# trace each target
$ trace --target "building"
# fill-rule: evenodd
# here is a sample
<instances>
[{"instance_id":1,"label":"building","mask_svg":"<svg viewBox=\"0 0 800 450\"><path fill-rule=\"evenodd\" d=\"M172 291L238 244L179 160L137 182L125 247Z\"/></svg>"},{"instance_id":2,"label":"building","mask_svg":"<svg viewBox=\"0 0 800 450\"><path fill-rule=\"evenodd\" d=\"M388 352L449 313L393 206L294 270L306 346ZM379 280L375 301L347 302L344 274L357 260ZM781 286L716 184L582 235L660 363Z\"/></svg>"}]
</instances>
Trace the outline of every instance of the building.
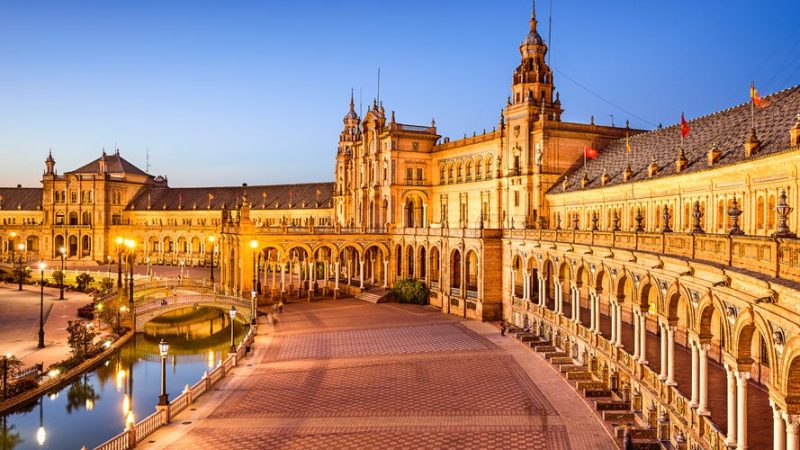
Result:
<instances>
[{"instance_id":1,"label":"building","mask_svg":"<svg viewBox=\"0 0 800 450\"><path fill-rule=\"evenodd\" d=\"M41 189L0 188L0 246L5 261L20 244L27 260L58 258L62 246L71 264L95 265L120 258L117 236L135 240L137 264L207 266L214 255L223 288L246 295L255 289L265 298L306 294L314 282L324 291L353 294L384 288L405 277L423 280L430 289L430 303L448 313L478 320L503 320L533 329L630 400L630 416L679 448L799 448L800 380L800 243L796 238L800 156L800 86L774 93L762 109L746 103L690 121L685 140L678 125L652 131L567 122L533 12L528 33L520 45L521 64L513 71L511 94L492 130L454 141L438 135L435 120L425 126L402 124L376 100L360 118L351 99L339 139L333 182L294 185L174 188L128 163L118 151L60 176L49 154ZM599 150L598 157L583 164L586 148ZM763 428L765 416L774 432L747 432Z\"/></svg>"}]
</instances>

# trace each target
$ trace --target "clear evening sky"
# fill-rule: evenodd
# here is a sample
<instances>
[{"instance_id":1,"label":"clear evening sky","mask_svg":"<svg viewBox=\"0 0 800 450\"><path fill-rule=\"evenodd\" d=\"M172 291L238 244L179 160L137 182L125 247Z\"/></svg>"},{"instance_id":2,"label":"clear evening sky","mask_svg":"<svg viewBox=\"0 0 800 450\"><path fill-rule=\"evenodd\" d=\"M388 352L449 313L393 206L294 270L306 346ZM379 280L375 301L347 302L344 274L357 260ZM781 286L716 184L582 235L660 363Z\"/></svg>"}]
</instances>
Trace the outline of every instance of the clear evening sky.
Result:
<instances>
[{"instance_id":1,"label":"clear evening sky","mask_svg":"<svg viewBox=\"0 0 800 450\"><path fill-rule=\"evenodd\" d=\"M377 67L382 68L381 97L388 112L394 109L401 123L428 124L434 116L441 135L455 138L495 126L510 88L512 71L519 61L518 45L527 32L531 0L399 0L391 2L325 1L203 2L199 1L79 2L5 1L0 7L0 185L38 186L48 148L52 148L59 172L73 169L118 146L125 157L144 169L148 147L152 174L168 174L171 186L259 184L331 180L338 136L352 87L363 94L364 109L376 94ZM588 121L592 114L599 123L631 121L631 126L645 128L676 122L683 110L689 119L747 101L751 79L764 95L799 83L800 72L800 1L694 1L615 1L553 0L552 62L567 121ZM539 31L547 39L549 1L538 1Z\"/></svg>"}]
</instances>

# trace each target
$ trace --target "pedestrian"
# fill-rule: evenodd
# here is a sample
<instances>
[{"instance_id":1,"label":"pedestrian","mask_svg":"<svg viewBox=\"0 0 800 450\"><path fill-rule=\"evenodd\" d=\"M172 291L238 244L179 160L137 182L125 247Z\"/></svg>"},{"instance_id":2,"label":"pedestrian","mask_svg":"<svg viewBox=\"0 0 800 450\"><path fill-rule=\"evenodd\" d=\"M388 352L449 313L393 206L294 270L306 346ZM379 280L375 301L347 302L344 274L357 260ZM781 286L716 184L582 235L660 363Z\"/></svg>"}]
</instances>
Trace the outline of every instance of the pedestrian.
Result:
<instances>
[{"instance_id":1,"label":"pedestrian","mask_svg":"<svg viewBox=\"0 0 800 450\"><path fill-rule=\"evenodd\" d=\"M630 426L626 426L624 434L623 443L623 450L633 450L632 434Z\"/></svg>"},{"instance_id":2,"label":"pedestrian","mask_svg":"<svg viewBox=\"0 0 800 450\"><path fill-rule=\"evenodd\" d=\"M504 321L501 321L500 328L500 334L501 336L505 336L506 330L506 326Z\"/></svg>"},{"instance_id":3,"label":"pedestrian","mask_svg":"<svg viewBox=\"0 0 800 450\"><path fill-rule=\"evenodd\" d=\"M283 309L284 305L282 300L280 300L278 304L278 312L281 313L283 312Z\"/></svg>"}]
</instances>

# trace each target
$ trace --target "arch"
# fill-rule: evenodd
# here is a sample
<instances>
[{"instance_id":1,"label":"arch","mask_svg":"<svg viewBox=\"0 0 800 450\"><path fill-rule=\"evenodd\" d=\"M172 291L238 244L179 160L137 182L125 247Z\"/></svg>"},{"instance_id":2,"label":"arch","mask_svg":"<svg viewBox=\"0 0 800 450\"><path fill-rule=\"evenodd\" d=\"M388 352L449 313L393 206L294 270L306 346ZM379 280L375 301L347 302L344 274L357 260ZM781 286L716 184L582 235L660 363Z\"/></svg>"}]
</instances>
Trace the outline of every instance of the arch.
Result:
<instances>
[{"instance_id":1,"label":"arch","mask_svg":"<svg viewBox=\"0 0 800 450\"><path fill-rule=\"evenodd\" d=\"M75 235L70 235L68 238L67 253L69 257L73 257L77 256L79 251L78 242L78 237Z\"/></svg>"},{"instance_id":2,"label":"arch","mask_svg":"<svg viewBox=\"0 0 800 450\"><path fill-rule=\"evenodd\" d=\"M483 164L483 160L481 156L477 156L475 160L475 180L478 181L482 181L484 178L483 174L484 172Z\"/></svg>"},{"instance_id":3,"label":"arch","mask_svg":"<svg viewBox=\"0 0 800 450\"><path fill-rule=\"evenodd\" d=\"M396 271L396 275L398 278L402 277L403 264L402 263L402 247L399 243L395 247L395 256L396 260L395 263Z\"/></svg>"},{"instance_id":4,"label":"arch","mask_svg":"<svg viewBox=\"0 0 800 450\"><path fill-rule=\"evenodd\" d=\"M406 248L405 254L407 267L406 270L407 278L413 279L416 278L415 270L415 254L413 246L409 244Z\"/></svg>"},{"instance_id":5,"label":"arch","mask_svg":"<svg viewBox=\"0 0 800 450\"><path fill-rule=\"evenodd\" d=\"M492 179L493 177L492 165L493 161L493 157L491 154L486 157L485 164L486 169L485 172L485 179Z\"/></svg>"},{"instance_id":6,"label":"arch","mask_svg":"<svg viewBox=\"0 0 800 450\"><path fill-rule=\"evenodd\" d=\"M82 213L82 225L92 226L92 216L91 212L87 211L86 211Z\"/></svg>"},{"instance_id":7,"label":"arch","mask_svg":"<svg viewBox=\"0 0 800 450\"><path fill-rule=\"evenodd\" d=\"M740 313L733 327L733 334L736 338L733 346L734 356L740 366L740 370L744 370L754 361L752 349L754 338L759 336L766 341L767 359L770 368L775 368L776 355L774 350L775 348L772 336L771 328L765 320L757 313L756 314L749 306ZM778 370L772 372L773 379Z\"/></svg>"},{"instance_id":8,"label":"arch","mask_svg":"<svg viewBox=\"0 0 800 450\"><path fill-rule=\"evenodd\" d=\"M81 257L91 256L92 246L91 237L87 235L83 235L81 239L81 248L80 253Z\"/></svg>"},{"instance_id":9,"label":"arch","mask_svg":"<svg viewBox=\"0 0 800 450\"><path fill-rule=\"evenodd\" d=\"M462 280L461 273L462 259L461 252L459 249L455 249L451 252L450 259L450 288L461 289L462 287Z\"/></svg>"},{"instance_id":10,"label":"arch","mask_svg":"<svg viewBox=\"0 0 800 450\"><path fill-rule=\"evenodd\" d=\"M466 288L469 293L471 291L477 294L479 279L479 262L476 250L469 250L466 254L465 262L466 264L465 270L466 280Z\"/></svg>"},{"instance_id":11,"label":"arch","mask_svg":"<svg viewBox=\"0 0 800 450\"><path fill-rule=\"evenodd\" d=\"M37 253L39 252L39 237L35 235L29 235L26 239L26 248L28 252Z\"/></svg>"},{"instance_id":12,"label":"arch","mask_svg":"<svg viewBox=\"0 0 800 450\"><path fill-rule=\"evenodd\" d=\"M296 251L300 254L311 255L313 254L312 249L310 245L305 243L296 242L292 243L285 244L285 248L284 251L288 258L291 258L294 251ZM357 244L346 244L346 246L354 246Z\"/></svg>"},{"instance_id":13,"label":"arch","mask_svg":"<svg viewBox=\"0 0 800 450\"><path fill-rule=\"evenodd\" d=\"M641 309L653 313L658 313L658 306L661 300L660 297L660 292L657 286L649 277L641 281L638 298L638 303Z\"/></svg>"},{"instance_id":14,"label":"arch","mask_svg":"<svg viewBox=\"0 0 800 450\"><path fill-rule=\"evenodd\" d=\"M430 250L430 254L429 258L430 262L429 266L430 274L430 283L432 287L439 287L440 271L440 252L438 247L434 246Z\"/></svg>"},{"instance_id":15,"label":"arch","mask_svg":"<svg viewBox=\"0 0 800 450\"><path fill-rule=\"evenodd\" d=\"M68 214L68 225L72 226L76 226L79 225L79 220L78 213L73 211Z\"/></svg>"},{"instance_id":16,"label":"arch","mask_svg":"<svg viewBox=\"0 0 800 450\"><path fill-rule=\"evenodd\" d=\"M63 235L59 234L54 237L54 248L53 246L54 253L54 257L59 257L60 255L60 249L63 247L67 252L67 249L65 245L65 239Z\"/></svg>"},{"instance_id":17,"label":"arch","mask_svg":"<svg viewBox=\"0 0 800 450\"><path fill-rule=\"evenodd\" d=\"M688 293L676 283L673 283L665 295L666 303L663 312L667 319L671 323L676 323L683 324L687 330L695 329L695 325L694 309L691 305Z\"/></svg>"},{"instance_id":18,"label":"arch","mask_svg":"<svg viewBox=\"0 0 800 450\"><path fill-rule=\"evenodd\" d=\"M418 254L417 265L419 274L419 278L423 280L427 280L428 276L427 271L427 251L424 246L420 245L418 250Z\"/></svg>"}]
</instances>

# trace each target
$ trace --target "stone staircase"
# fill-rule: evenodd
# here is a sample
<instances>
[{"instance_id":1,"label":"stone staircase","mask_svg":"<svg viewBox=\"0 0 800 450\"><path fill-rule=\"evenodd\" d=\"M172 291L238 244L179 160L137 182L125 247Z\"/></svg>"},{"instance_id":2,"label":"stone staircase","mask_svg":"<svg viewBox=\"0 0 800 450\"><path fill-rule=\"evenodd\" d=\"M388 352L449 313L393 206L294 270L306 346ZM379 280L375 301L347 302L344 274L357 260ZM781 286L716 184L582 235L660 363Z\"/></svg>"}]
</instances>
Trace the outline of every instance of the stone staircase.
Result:
<instances>
[{"instance_id":1,"label":"stone staircase","mask_svg":"<svg viewBox=\"0 0 800 450\"><path fill-rule=\"evenodd\" d=\"M515 328L510 328L507 333L539 354L561 374L574 389L592 405L596 413L607 426L615 437L618 445L622 448L624 432L630 426L633 442L633 448L637 450L661 450L670 448L668 443L662 443L657 437L656 429L651 429L640 423L635 412L631 410L631 405L629 401L624 400L604 382L595 378L587 366L580 364L546 338Z\"/></svg>"},{"instance_id":2,"label":"stone staircase","mask_svg":"<svg viewBox=\"0 0 800 450\"><path fill-rule=\"evenodd\" d=\"M385 303L390 301L390 297L391 291L387 289L382 288L373 288L366 290L355 296L355 298L361 300L376 304L381 303Z\"/></svg>"}]
</instances>

